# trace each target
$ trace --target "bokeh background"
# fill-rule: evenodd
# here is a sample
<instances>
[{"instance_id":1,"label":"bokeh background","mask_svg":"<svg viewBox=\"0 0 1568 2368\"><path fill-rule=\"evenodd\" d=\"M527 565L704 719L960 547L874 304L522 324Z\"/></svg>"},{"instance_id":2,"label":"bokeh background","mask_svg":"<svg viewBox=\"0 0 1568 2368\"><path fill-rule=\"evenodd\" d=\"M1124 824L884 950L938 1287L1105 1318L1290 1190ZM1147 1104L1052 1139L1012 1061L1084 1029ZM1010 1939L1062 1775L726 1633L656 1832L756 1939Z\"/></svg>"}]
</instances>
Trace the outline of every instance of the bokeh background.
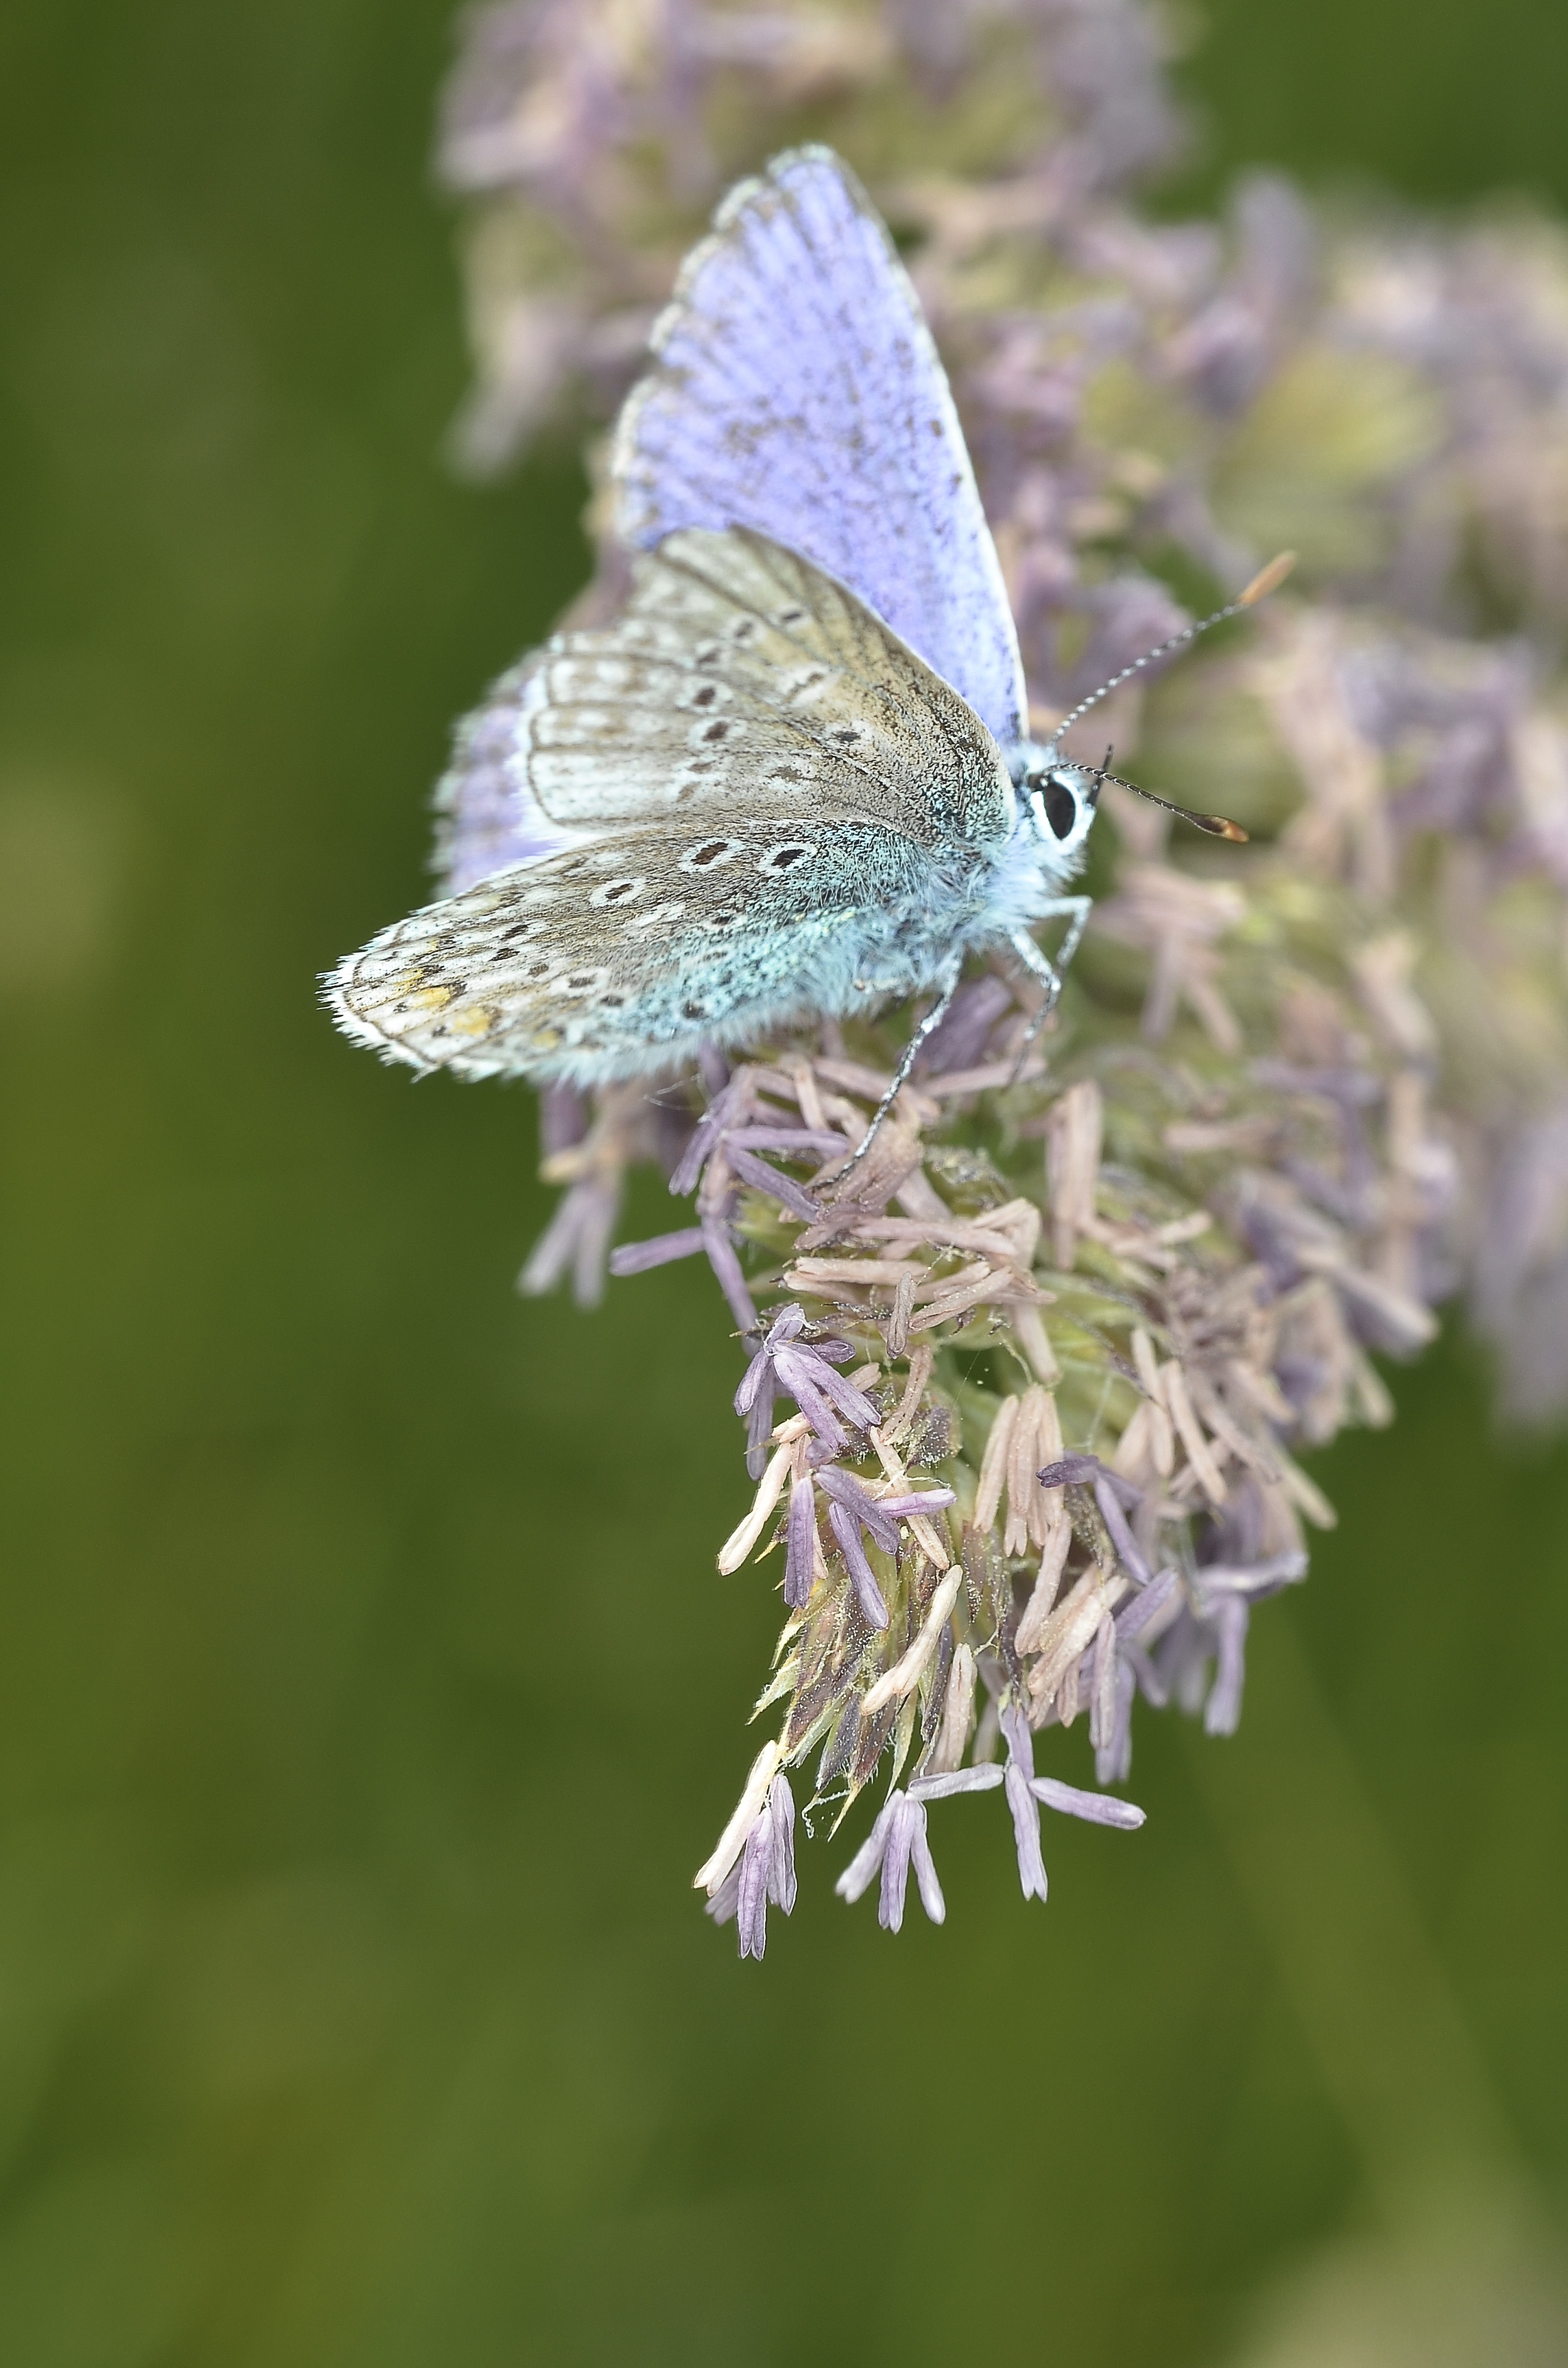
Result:
<instances>
[{"instance_id":1,"label":"bokeh background","mask_svg":"<svg viewBox=\"0 0 1568 2368\"><path fill-rule=\"evenodd\" d=\"M1343 1516L1304 1589L1257 1622L1244 1732L1222 1744L1145 1715L1136 1741L1142 1836L1053 1828L1050 1907L1023 1908L1001 1818L936 1833L950 1919L891 1940L830 1896L843 1846L805 1850L801 1903L758 1970L702 1919L689 1887L751 1756L743 1719L777 1616L754 1577L716 1577L711 1545L745 1489L725 1404L735 1352L707 1276L681 1267L617 1286L598 1314L515 1298L511 1277L544 1216L528 1093L390 1074L335 1037L313 1005L313 973L418 898L448 724L582 581L581 479L563 452L481 491L445 473L438 447L466 376L449 227L427 172L434 97L450 51L449 1L10 0L0 20L0 1041L5 1059L0 1376L0 2359L10 2368L494 2368L512 2363L949 2362L985 2349L1099 2368L1240 2362L1315 2368L1568 2360L1554 2257L1567 2183L1568 1451L1494 1438L1483 1371L1458 1332L1396 1384L1396 1430L1347 1440L1316 1467ZM1203 204L1256 161L1450 205L1506 186L1568 206L1568 17L1550 0L1214 0L1181 76L1210 130L1169 205Z\"/></svg>"}]
</instances>

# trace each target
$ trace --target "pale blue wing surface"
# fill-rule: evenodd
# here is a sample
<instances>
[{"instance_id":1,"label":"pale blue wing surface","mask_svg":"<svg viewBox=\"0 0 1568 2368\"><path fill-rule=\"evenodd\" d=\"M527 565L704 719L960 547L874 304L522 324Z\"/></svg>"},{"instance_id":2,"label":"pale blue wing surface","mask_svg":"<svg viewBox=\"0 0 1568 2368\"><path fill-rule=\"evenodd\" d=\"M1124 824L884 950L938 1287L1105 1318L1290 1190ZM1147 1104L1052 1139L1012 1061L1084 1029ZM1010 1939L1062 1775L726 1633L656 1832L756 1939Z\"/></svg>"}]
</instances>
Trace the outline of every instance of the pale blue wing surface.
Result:
<instances>
[{"instance_id":1,"label":"pale blue wing surface","mask_svg":"<svg viewBox=\"0 0 1568 2368\"><path fill-rule=\"evenodd\" d=\"M947 380L915 291L882 223L847 167L826 148L789 151L724 200L710 237L691 254L652 339L653 359L622 413L614 450L620 533L631 547L650 547L678 528L748 526L804 554L848 586L967 700L1004 747L1020 738L1027 705L1017 637L997 557Z\"/></svg>"}]
</instances>

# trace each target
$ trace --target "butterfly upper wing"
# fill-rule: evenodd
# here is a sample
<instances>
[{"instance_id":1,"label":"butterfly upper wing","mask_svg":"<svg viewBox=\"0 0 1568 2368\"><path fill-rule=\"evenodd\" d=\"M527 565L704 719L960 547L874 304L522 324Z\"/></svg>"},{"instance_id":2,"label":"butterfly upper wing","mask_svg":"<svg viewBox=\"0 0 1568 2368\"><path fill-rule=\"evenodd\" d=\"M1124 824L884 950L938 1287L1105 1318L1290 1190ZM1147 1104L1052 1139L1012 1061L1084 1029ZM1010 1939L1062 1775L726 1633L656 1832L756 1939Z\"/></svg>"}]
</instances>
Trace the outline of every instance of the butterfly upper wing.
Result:
<instances>
[{"instance_id":1,"label":"butterfly upper wing","mask_svg":"<svg viewBox=\"0 0 1568 2368\"><path fill-rule=\"evenodd\" d=\"M865 949L882 931L910 986L928 973L921 931L939 923L935 889L940 866L991 860L1009 834L1014 793L999 748L966 704L851 593L798 555L743 529L677 534L640 562L629 609L612 626L557 637L530 669L520 695L513 764L536 809L574 843L426 908L339 966L328 996L344 1028L394 1058L472 1074L570 1075L584 1081L659 1068L705 1038L730 1036L796 1009L841 1008Z\"/></svg>"},{"instance_id":2,"label":"butterfly upper wing","mask_svg":"<svg viewBox=\"0 0 1568 2368\"><path fill-rule=\"evenodd\" d=\"M724 200L710 237L691 254L652 339L653 358L621 414L614 452L620 531L629 547L647 549L678 528L748 525L812 559L853 589L961 694L1004 747L1021 738L1027 702L1011 609L947 379L913 287L873 207L846 165L823 147L784 154Z\"/></svg>"}]
</instances>

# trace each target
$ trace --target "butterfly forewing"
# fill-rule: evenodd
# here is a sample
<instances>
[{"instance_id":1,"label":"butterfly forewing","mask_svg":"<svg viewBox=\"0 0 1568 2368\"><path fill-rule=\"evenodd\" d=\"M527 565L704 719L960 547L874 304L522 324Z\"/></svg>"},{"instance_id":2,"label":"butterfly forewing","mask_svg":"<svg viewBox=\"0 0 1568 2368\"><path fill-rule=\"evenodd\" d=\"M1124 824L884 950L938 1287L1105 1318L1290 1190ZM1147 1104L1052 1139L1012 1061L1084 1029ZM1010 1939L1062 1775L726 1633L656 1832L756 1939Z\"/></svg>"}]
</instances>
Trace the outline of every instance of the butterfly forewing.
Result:
<instances>
[{"instance_id":1,"label":"butterfly forewing","mask_svg":"<svg viewBox=\"0 0 1568 2368\"><path fill-rule=\"evenodd\" d=\"M845 587L759 535L683 533L642 561L628 612L607 629L561 636L526 674L512 761L538 810L574 843L418 913L339 968L329 991L344 1025L392 1057L472 1075L627 1076L805 1009L844 1008L869 967L877 991L907 991L929 974L947 945L928 943L931 916L960 894L966 868L991 860L1008 830L1013 791L998 747L963 702Z\"/></svg>"},{"instance_id":2,"label":"butterfly forewing","mask_svg":"<svg viewBox=\"0 0 1568 2368\"><path fill-rule=\"evenodd\" d=\"M654 359L624 409L614 449L620 532L631 547L651 547L680 528L748 525L813 560L857 593L964 697L1004 746L1019 738L1026 704L1017 638L1002 575L944 370L912 286L879 218L849 170L825 149L790 152L725 200L711 237L692 254L653 337Z\"/></svg>"},{"instance_id":3,"label":"butterfly forewing","mask_svg":"<svg viewBox=\"0 0 1568 2368\"><path fill-rule=\"evenodd\" d=\"M607 629L564 636L535 676L519 758L542 813L560 825L639 820L673 808L774 807L780 812L866 814L926 841L942 832L989 838L1004 826L1008 793L998 751L964 704L853 595L809 563L753 532L679 533L641 562L626 615Z\"/></svg>"},{"instance_id":4,"label":"butterfly forewing","mask_svg":"<svg viewBox=\"0 0 1568 2368\"><path fill-rule=\"evenodd\" d=\"M864 813L927 840L938 830L983 839L1004 828L1007 797L994 745L968 707L852 595L819 569L755 533L681 533L637 560L629 608L611 626L564 633L513 670L460 734L458 757L443 785L447 861L455 888L534 853L581 842L583 830L688 808L716 810L761 799L783 811Z\"/></svg>"}]
</instances>

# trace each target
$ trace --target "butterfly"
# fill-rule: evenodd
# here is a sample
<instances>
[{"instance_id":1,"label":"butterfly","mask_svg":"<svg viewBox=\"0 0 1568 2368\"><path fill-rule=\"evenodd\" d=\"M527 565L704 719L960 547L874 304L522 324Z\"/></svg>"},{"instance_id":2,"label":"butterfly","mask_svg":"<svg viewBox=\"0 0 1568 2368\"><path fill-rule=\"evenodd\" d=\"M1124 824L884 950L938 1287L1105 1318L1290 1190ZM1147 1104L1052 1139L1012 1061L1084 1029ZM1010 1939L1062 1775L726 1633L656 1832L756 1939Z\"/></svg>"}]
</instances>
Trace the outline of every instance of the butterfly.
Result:
<instances>
[{"instance_id":1,"label":"butterfly","mask_svg":"<svg viewBox=\"0 0 1568 2368\"><path fill-rule=\"evenodd\" d=\"M885 1111L948 1007L970 952L1006 946L1054 1002L1090 908L1072 889L1108 771L1062 757L1062 731L1130 675L1273 588L1280 562L1226 608L1160 645L1090 695L1044 745L1031 739L1016 626L951 393L915 290L867 193L828 149L788 151L732 191L683 269L618 426L612 452L618 532L631 559L631 591L613 622L560 633L509 672L464 726L443 789L450 894L381 933L326 978L325 1000L347 1034L414 1068L593 1085L671 1072L708 1046L753 1042L794 1019L849 1014L935 990L877 1116ZM1068 925L1053 961L1032 933L1050 918ZM1187 816L1220 836L1245 836L1219 817Z\"/></svg>"}]
</instances>

